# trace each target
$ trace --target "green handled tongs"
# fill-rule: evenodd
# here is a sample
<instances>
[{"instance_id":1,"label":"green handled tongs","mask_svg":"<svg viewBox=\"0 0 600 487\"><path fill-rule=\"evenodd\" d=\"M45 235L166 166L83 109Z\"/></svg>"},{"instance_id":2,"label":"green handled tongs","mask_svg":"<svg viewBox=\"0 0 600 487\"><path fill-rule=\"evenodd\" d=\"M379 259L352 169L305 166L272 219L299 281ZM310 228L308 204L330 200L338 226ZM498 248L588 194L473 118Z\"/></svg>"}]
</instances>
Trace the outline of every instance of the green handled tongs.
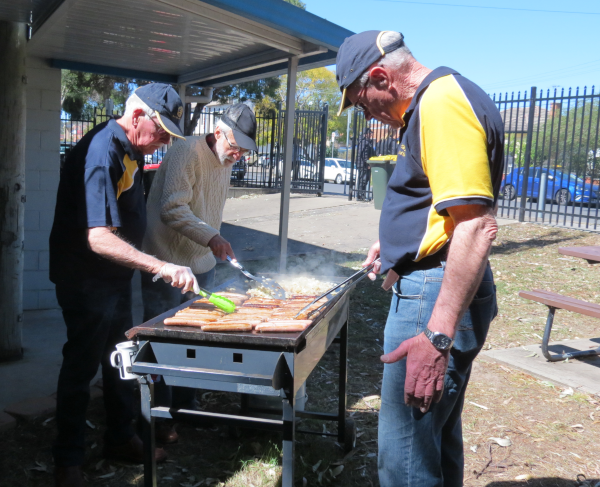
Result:
<instances>
[{"instance_id":1,"label":"green handled tongs","mask_svg":"<svg viewBox=\"0 0 600 487\"><path fill-rule=\"evenodd\" d=\"M209 302L213 304L218 308L228 313L233 313L235 310L235 303L227 298L224 297L217 294L211 293L203 288L198 287L197 294L208 299Z\"/></svg>"}]
</instances>

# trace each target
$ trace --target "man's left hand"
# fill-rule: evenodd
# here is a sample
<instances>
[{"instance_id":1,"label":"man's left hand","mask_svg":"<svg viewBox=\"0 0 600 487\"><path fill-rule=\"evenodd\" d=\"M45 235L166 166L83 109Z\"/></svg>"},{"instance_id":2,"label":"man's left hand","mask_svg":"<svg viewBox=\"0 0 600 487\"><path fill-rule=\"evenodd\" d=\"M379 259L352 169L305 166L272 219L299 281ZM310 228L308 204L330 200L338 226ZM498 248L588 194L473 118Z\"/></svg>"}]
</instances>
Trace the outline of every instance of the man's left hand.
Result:
<instances>
[{"instance_id":1,"label":"man's left hand","mask_svg":"<svg viewBox=\"0 0 600 487\"><path fill-rule=\"evenodd\" d=\"M385 363L393 363L406 358L406 374L404 390L405 394L405 404L420 409L422 413L426 413L433 402L439 402L442 397L444 386L444 379L449 360L449 351L440 351L436 349L425 335L422 333L401 343L399 347L391 353L381 356L381 361Z\"/></svg>"}]
</instances>

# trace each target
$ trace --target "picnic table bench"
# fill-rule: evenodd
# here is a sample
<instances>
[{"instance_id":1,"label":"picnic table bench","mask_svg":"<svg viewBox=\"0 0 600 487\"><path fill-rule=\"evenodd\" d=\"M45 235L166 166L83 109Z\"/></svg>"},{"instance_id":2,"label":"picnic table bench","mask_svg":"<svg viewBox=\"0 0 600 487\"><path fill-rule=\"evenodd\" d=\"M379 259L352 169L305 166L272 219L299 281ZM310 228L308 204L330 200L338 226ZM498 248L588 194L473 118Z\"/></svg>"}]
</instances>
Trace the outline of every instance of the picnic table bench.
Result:
<instances>
[{"instance_id":1,"label":"picnic table bench","mask_svg":"<svg viewBox=\"0 0 600 487\"><path fill-rule=\"evenodd\" d=\"M561 309L600 319L600 305L573 298L549 291L539 290L523 291L519 292L520 297L541 303L547 306L549 310L542 342L542 353L547 360L553 362L564 360L571 358L577 358L600 355L600 347L593 350L588 350L557 354L551 354L548 349L549 340L556 310ZM567 247L559 248L559 253L585 259L591 264L600 262L600 247L596 246L588 246L586 247Z\"/></svg>"}]
</instances>

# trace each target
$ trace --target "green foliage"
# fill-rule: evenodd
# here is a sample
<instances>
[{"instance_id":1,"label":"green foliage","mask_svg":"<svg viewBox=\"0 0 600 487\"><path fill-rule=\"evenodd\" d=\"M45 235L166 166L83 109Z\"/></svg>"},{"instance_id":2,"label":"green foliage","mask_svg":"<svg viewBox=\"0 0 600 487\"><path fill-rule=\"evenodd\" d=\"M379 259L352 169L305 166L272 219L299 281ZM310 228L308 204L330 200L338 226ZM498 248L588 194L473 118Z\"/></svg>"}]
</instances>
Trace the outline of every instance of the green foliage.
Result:
<instances>
[{"instance_id":1,"label":"green foliage","mask_svg":"<svg viewBox=\"0 0 600 487\"><path fill-rule=\"evenodd\" d=\"M299 0L283 0L286 2L291 4L304 10L306 10L306 4L303 2Z\"/></svg>"},{"instance_id":2,"label":"green foliage","mask_svg":"<svg viewBox=\"0 0 600 487\"><path fill-rule=\"evenodd\" d=\"M599 121L600 101L596 101L584 103L580 100L575 106L557 107L540 116L540 126L533 132L531 151L531 166L538 166L542 165L561 168L582 177L588 177L598 178L600 174L600 169L598 165L600 142ZM524 167L527 144L526 133L506 134L505 152L514 158L514 166Z\"/></svg>"}]
</instances>

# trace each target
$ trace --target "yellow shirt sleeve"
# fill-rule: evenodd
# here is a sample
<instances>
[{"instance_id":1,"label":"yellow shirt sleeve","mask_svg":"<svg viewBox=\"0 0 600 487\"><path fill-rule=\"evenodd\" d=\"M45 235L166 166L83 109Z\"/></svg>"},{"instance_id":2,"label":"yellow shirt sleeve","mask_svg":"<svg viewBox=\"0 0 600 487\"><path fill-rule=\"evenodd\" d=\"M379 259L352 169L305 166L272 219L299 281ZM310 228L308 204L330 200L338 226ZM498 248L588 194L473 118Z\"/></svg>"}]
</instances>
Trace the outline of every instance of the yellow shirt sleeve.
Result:
<instances>
[{"instance_id":1,"label":"yellow shirt sleeve","mask_svg":"<svg viewBox=\"0 0 600 487\"><path fill-rule=\"evenodd\" d=\"M454 76L450 75L440 78L432 83L425 92L420 102L420 125L422 167L429 181L433 197L433 205L438 212L442 209L453 205L453 200L459 200L455 204L468 204L468 199L487 200L493 205L493 192L487 150L486 134L468 99Z\"/></svg>"}]
</instances>

